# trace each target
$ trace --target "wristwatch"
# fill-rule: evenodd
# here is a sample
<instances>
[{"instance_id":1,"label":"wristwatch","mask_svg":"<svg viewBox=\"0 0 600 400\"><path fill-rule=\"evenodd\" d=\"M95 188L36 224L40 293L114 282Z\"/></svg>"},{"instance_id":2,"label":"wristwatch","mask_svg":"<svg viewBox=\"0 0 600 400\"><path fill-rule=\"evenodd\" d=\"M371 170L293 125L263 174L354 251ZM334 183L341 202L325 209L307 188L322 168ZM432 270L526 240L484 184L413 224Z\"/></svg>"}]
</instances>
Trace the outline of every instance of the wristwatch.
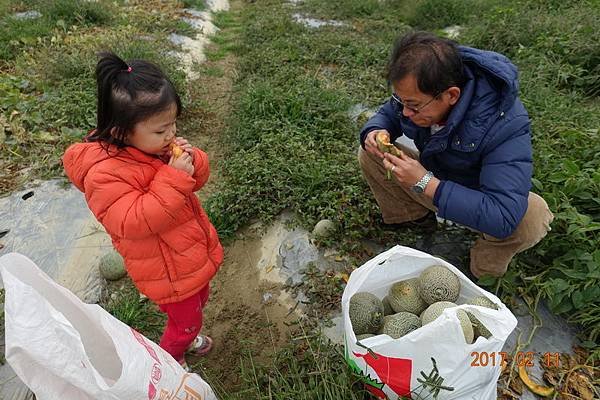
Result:
<instances>
[{"instance_id":1,"label":"wristwatch","mask_svg":"<svg viewBox=\"0 0 600 400\"><path fill-rule=\"evenodd\" d=\"M427 171L427 172L416 184L412 186L411 190L416 193L423 193L427 185L431 179L434 175L431 171Z\"/></svg>"}]
</instances>

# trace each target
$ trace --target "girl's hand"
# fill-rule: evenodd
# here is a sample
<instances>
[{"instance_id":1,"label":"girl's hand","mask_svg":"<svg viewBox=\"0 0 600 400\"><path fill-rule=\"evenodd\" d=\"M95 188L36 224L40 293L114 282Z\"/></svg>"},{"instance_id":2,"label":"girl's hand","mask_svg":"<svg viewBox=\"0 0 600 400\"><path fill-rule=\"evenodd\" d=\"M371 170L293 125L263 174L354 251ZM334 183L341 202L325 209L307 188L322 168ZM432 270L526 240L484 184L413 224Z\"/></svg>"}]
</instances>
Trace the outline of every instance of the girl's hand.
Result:
<instances>
[{"instance_id":1,"label":"girl's hand","mask_svg":"<svg viewBox=\"0 0 600 400\"><path fill-rule=\"evenodd\" d=\"M171 155L168 165L169 165L176 169L181 170L185 172L189 175L192 176L194 172L194 166L192 156L188 152L184 151L184 153L176 159Z\"/></svg>"},{"instance_id":2,"label":"girl's hand","mask_svg":"<svg viewBox=\"0 0 600 400\"><path fill-rule=\"evenodd\" d=\"M186 153L190 155L193 164L194 158L194 152L193 147L187 140L182 137L177 137L174 139L174 143L178 146Z\"/></svg>"}]
</instances>

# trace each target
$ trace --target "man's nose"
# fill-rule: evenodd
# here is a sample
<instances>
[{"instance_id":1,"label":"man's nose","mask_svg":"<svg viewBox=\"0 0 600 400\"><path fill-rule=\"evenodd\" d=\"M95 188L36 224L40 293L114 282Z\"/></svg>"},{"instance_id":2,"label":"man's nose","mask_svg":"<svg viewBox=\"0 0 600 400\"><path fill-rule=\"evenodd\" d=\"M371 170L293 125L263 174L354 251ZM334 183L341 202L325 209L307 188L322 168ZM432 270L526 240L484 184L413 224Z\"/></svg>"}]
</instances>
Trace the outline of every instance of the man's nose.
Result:
<instances>
[{"instance_id":1,"label":"man's nose","mask_svg":"<svg viewBox=\"0 0 600 400\"><path fill-rule=\"evenodd\" d=\"M415 115L416 113L408 107L404 106L402 112L405 117L410 117Z\"/></svg>"}]
</instances>

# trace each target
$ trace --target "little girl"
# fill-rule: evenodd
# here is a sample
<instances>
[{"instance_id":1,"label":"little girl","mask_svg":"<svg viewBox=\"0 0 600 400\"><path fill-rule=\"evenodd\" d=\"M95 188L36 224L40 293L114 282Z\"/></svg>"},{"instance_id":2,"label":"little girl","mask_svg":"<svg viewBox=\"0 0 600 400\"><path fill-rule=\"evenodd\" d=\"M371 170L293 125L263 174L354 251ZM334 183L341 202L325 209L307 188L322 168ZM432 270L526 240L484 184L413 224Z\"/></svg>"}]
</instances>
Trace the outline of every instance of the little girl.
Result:
<instances>
[{"instance_id":1,"label":"little girl","mask_svg":"<svg viewBox=\"0 0 600 400\"><path fill-rule=\"evenodd\" d=\"M216 232L194 193L206 183L209 175L209 165L206 153L192 146L184 139L176 136L176 119L181 113L181 103L173 85L158 67L148 61L134 60L127 63L112 53L103 53L96 67L98 96L97 107L97 126L83 141L68 147L62 159L67 176L84 194L89 207L111 237L114 247L123 256L127 271L139 291L155 302L168 317L160 345L187 369L184 354L188 351L200 356L208 353L212 346L212 338L199 334L202 326L202 310L209 296L209 282L216 273L223 259L223 250ZM171 147L175 145L180 146L176 155Z\"/></svg>"}]
</instances>

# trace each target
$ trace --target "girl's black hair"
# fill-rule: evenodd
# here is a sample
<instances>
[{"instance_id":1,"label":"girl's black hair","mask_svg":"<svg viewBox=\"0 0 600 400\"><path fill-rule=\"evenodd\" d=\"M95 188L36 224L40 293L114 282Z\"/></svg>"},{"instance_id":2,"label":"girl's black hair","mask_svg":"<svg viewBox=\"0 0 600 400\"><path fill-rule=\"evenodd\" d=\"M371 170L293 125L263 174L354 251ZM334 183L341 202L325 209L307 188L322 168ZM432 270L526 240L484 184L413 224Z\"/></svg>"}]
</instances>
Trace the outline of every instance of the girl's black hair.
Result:
<instances>
[{"instance_id":1,"label":"girl's black hair","mask_svg":"<svg viewBox=\"0 0 600 400\"><path fill-rule=\"evenodd\" d=\"M99 53L100 57L96 67L97 93L97 122L96 129L85 139L89 142L101 142L114 145L120 148L126 146L125 139L133 130L137 123L146 119L153 115L165 111L175 103L178 117L181 112L181 101L172 83L159 67L150 62L142 60L131 60L126 62L111 52Z\"/></svg>"},{"instance_id":2,"label":"girl's black hair","mask_svg":"<svg viewBox=\"0 0 600 400\"><path fill-rule=\"evenodd\" d=\"M387 78L389 83L394 83L404 78L408 75L412 75L416 78L418 87L421 92L434 96L453 86L462 88L466 82L463 63L457 44L451 40L438 37L428 32L420 31L414 31L398 38L393 48L391 56L387 66Z\"/></svg>"}]
</instances>

